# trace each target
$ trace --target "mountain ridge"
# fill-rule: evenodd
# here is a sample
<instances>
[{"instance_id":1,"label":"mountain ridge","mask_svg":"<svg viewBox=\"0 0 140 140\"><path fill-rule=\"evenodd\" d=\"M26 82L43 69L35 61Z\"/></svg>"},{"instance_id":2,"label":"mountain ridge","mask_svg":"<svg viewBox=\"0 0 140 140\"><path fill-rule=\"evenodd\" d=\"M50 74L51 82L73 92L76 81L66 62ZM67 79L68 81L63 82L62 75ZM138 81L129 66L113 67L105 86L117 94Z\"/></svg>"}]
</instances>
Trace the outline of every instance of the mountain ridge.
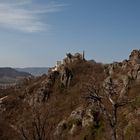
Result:
<instances>
[{"instance_id":1,"label":"mountain ridge","mask_svg":"<svg viewBox=\"0 0 140 140\"><path fill-rule=\"evenodd\" d=\"M26 72L20 72L10 67L0 67L0 83L12 83L16 82L16 80L27 77L31 76L32 75Z\"/></svg>"},{"instance_id":2,"label":"mountain ridge","mask_svg":"<svg viewBox=\"0 0 140 140\"><path fill-rule=\"evenodd\" d=\"M129 59L121 62L116 62L109 64L105 64L87 61L81 54L69 54L64 58L63 63L54 67L49 70L48 75L43 75L39 77L34 77L25 80L24 84L18 88L5 91L5 97L0 100L1 104L0 109L2 120L4 120L9 124L5 124L5 130L8 129L9 133L6 138L10 140L10 131L8 126L11 126L11 133L13 129L16 134L13 140L22 140L24 135L30 140L37 140L32 138L32 136L37 137L35 131L43 132L43 137L47 137L48 140L92 140L90 139L99 140L113 140L112 135L121 140L139 140L140 135L140 131L139 127L140 123L139 119L140 115L140 50L135 50L131 52ZM117 112L114 120L113 108L117 108ZM115 125L115 134L111 133ZM37 129L39 128L43 128L43 130Z\"/></svg>"},{"instance_id":3,"label":"mountain ridge","mask_svg":"<svg viewBox=\"0 0 140 140\"><path fill-rule=\"evenodd\" d=\"M23 68L14 68L17 70L23 72L27 72L35 76L41 76L43 74L47 74L48 72L49 67L25 67Z\"/></svg>"}]
</instances>

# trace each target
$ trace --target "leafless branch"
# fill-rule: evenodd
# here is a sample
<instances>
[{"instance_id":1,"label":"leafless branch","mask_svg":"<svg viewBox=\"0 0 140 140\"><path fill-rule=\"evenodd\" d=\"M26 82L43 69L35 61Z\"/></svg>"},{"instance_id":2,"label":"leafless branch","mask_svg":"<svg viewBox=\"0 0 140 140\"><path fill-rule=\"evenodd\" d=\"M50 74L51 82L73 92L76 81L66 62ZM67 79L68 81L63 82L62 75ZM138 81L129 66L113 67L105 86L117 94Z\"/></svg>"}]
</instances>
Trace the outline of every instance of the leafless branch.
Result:
<instances>
[{"instance_id":1,"label":"leafless branch","mask_svg":"<svg viewBox=\"0 0 140 140\"><path fill-rule=\"evenodd\" d=\"M47 140L46 135L45 129L47 117L44 118L44 120L38 112L35 116L34 118L33 116L33 122L32 120L31 128L28 130L26 130L30 133L28 134L25 133L26 128L22 128L21 130L21 134L24 140Z\"/></svg>"},{"instance_id":2,"label":"leafless branch","mask_svg":"<svg viewBox=\"0 0 140 140\"><path fill-rule=\"evenodd\" d=\"M86 89L88 90L86 90L88 94L83 98L90 100L94 103L97 103L98 107L101 109L109 123L112 131L111 136L112 134L112 140L116 140L116 133L117 117L117 112L118 108L123 106L131 102L132 101L123 101L125 100L121 101L117 101L119 100L113 97L118 95L117 89L117 85L114 84L112 79L111 78L107 81L109 82L104 83L102 86L98 85L97 86L95 81L86 84ZM107 100L111 103L111 108L112 112L111 113L105 103L106 102L107 102ZM105 102L103 101L106 99L107 99Z\"/></svg>"}]
</instances>

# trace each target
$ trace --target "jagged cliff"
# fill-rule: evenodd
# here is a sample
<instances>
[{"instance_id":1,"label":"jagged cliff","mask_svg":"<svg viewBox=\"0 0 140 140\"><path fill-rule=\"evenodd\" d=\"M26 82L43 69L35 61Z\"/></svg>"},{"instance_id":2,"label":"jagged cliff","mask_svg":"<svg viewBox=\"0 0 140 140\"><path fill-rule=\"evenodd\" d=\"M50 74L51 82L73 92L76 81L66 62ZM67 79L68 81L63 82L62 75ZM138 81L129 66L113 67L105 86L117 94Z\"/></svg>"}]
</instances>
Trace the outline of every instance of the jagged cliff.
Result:
<instances>
[{"instance_id":1,"label":"jagged cliff","mask_svg":"<svg viewBox=\"0 0 140 140\"><path fill-rule=\"evenodd\" d=\"M140 136L140 94L140 50L133 50L128 60L125 60L121 62L115 62L111 64L104 64L88 61L85 59L83 54L77 53L73 55L69 53L63 61L63 62L50 69L48 75L44 75L40 77L24 79L24 82L13 89L12 88L4 91L0 99L0 109L1 115L0 124L0 140L18 140L22 139L33 140L90 140L94 139L97 140L110 140L114 134L111 132L115 132L116 139L121 140L138 140Z\"/></svg>"}]
</instances>

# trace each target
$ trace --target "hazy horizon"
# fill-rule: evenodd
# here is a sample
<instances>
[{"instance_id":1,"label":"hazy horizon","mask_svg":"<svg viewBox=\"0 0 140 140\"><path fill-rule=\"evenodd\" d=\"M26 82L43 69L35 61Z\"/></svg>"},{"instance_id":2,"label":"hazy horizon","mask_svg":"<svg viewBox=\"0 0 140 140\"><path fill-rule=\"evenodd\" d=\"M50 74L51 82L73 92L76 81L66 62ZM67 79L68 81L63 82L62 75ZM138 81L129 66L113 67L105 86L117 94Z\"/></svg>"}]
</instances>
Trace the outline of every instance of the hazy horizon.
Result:
<instances>
[{"instance_id":1,"label":"hazy horizon","mask_svg":"<svg viewBox=\"0 0 140 140\"><path fill-rule=\"evenodd\" d=\"M15 68L17 67L21 68L26 67L47 67L54 66L57 60L62 60L65 56L65 54L69 52L73 53L85 51L87 59L93 59L98 62L109 63L115 61L121 61L124 59L128 59L130 52L134 49L140 49L140 38L139 40L140 32L140 0L86 0L41 0L1 0L0 5L0 67L11 67Z\"/></svg>"},{"instance_id":2,"label":"hazy horizon","mask_svg":"<svg viewBox=\"0 0 140 140\"><path fill-rule=\"evenodd\" d=\"M35 66L31 67L33 66L25 67L27 66L23 67L18 67L6 66L0 66L0 68L8 68L19 69L17 68L22 69L37 69L48 68L50 68L46 66L46 67L41 66L37 66L33 67Z\"/></svg>"}]
</instances>

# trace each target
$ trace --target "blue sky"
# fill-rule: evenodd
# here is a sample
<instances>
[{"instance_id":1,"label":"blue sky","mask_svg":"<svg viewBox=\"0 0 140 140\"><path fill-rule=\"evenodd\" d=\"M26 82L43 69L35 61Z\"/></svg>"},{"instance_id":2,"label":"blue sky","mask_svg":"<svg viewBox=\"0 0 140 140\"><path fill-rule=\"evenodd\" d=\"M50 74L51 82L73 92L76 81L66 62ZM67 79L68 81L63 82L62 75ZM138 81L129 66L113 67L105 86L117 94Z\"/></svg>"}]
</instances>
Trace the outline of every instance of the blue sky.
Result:
<instances>
[{"instance_id":1,"label":"blue sky","mask_svg":"<svg viewBox=\"0 0 140 140\"><path fill-rule=\"evenodd\" d=\"M57 60L62 60L67 52L81 52L85 50L87 59L94 59L99 62L109 63L113 61L120 61L124 59L128 59L130 52L134 49L140 49L140 0L0 0L0 67L10 66L13 67L51 66L55 65Z\"/></svg>"}]
</instances>

